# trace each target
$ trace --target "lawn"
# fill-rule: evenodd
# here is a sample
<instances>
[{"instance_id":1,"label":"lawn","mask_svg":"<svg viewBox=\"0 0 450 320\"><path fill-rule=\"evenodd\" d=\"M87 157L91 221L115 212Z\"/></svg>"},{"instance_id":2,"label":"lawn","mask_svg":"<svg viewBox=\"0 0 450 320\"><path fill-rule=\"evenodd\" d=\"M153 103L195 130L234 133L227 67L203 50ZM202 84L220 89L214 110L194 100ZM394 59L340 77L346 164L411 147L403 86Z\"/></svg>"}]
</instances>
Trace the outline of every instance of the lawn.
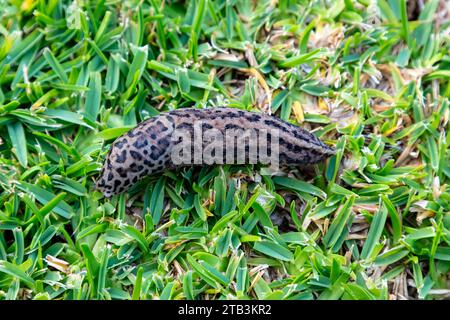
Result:
<instances>
[{"instance_id":1,"label":"lawn","mask_svg":"<svg viewBox=\"0 0 450 320\"><path fill-rule=\"evenodd\" d=\"M444 0L413 1L391 0L280 1L212 0L170 1L158 0L126 1L0 0L0 299L446 299L450 298L450 124L450 5ZM138 123L161 112L186 107L211 108L225 106L274 115L309 130L337 151L335 155L319 165L289 168L276 177L264 166L238 165L186 168L148 177L127 192L107 200L94 186L111 143Z\"/></svg>"}]
</instances>

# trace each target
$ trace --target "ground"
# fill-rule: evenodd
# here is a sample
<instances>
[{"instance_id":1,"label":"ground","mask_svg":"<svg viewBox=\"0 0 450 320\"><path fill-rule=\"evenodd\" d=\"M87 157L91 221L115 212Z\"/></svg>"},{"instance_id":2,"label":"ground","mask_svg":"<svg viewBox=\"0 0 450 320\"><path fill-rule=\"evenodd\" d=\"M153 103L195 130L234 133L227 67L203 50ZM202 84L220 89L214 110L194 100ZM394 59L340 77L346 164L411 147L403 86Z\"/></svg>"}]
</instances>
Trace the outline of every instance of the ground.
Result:
<instances>
[{"instance_id":1,"label":"ground","mask_svg":"<svg viewBox=\"0 0 450 320\"><path fill-rule=\"evenodd\" d=\"M449 118L450 106L449 4L445 1L346 0L326 1L247 1L241 0L127 1L0 0L0 299L441 299L450 297L450 187ZM272 176L267 168L248 165L187 168L150 177L125 193L107 200L95 188L95 182L112 141L138 123L163 111L186 107L209 108L225 106L272 114L310 131L337 150L336 155L319 165L287 169L282 176Z\"/></svg>"}]
</instances>

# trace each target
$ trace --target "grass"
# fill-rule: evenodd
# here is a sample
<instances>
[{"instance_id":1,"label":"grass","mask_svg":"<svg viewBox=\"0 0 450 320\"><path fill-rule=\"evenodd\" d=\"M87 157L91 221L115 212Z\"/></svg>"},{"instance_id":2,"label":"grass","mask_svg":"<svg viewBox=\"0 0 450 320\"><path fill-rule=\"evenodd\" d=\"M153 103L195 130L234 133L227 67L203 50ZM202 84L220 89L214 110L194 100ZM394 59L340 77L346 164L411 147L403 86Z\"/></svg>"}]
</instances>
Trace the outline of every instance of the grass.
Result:
<instances>
[{"instance_id":1,"label":"grass","mask_svg":"<svg viewBox=\"0 0 450 320\"><path fill-rule=\"evenodd\" d=\"M449 8L445 1L431 0L419 3L392 0L296 1L193 0L189 1L120 1L0 0L0 299L441 299L450 297L450 185L449 120L450 104ZM283 176L272 177L265 168L246 166L191 168L150 177L123 195L107 200L93 187L111 141L143 120L166 110L187 107L212 107L224 105L259 112L268 112L310 130L337 150L337 154L324 163L305 169L293 168Z\"/></svg>"}]
</instances>

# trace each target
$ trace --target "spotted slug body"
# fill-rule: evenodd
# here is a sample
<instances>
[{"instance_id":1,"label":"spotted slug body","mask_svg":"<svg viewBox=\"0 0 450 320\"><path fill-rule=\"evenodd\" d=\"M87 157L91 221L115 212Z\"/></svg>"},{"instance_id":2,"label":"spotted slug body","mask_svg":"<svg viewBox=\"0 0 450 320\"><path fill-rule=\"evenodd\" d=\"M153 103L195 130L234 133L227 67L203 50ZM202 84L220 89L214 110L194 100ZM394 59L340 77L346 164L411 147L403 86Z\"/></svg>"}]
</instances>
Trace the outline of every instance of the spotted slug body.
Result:
<instances>
[{"instance_id":1,"label":"spotted slug body","mask_svg":"<svg viewBox=\"0 0 450 320\"><path fill-rule=\"evenodd\" d=\"M267 132L269 143L272 138L270 132L277 132L277 149L279 164L284 165L314 164L334 154L334 150L308 131L273 116L230 108L222 107L221 108L199 109L180 109L160 114L140 123L136 127L120 137L113 143L103 166L100 177L97 182L97 188L107 197L123 192L146 176L181 166L173 161L172 152L183 137L188 136L192 139L192 152L195 147L195 126L200 123L203 130L211 129L218 134L224 134L228 130L246 130L251 129L257 132ZM229 163L225 156L230 150L225 149L223 154L210 161L196 162L193 156L191 164L207 165ZM235 158L241 153L249 152L249 148L256 142L250 138L244 148L237 143L233 148ZM205 148L205 142L201 141L201 145ZM256 155L259 160L260 155L258 150ZM237 160L232 163L242 163ZM217 140L221 143L225 146L223 141ZM270 154L270 142L268 146ZM248 153L245 159L249 159Z\"/></svg>"}]
</instances>

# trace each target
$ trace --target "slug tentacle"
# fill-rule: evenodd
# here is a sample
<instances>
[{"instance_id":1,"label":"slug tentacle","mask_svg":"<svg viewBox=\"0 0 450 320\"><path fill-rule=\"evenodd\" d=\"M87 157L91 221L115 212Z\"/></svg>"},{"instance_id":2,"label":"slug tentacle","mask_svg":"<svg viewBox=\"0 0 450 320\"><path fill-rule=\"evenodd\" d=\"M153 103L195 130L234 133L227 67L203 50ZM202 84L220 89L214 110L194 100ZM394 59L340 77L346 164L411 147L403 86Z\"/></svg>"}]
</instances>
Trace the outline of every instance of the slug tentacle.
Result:
<instances>
[{"instance_id":1,"label":"slug tentacle","mask_svg":"<svg viewBox=\"0 0 450 320\"><path fill-rule=\"evenodd\" d=\"M97 182L97 187L107 197L123 192L145 176L181 166L190 165L234 164L253 163L291 165L316 163L334 154L334 150L308 131L272 116L224 107L205 109L180 109L164 113L142 122L127 133L118 138L112 145Z\"/></svg>"}]
</instances>

